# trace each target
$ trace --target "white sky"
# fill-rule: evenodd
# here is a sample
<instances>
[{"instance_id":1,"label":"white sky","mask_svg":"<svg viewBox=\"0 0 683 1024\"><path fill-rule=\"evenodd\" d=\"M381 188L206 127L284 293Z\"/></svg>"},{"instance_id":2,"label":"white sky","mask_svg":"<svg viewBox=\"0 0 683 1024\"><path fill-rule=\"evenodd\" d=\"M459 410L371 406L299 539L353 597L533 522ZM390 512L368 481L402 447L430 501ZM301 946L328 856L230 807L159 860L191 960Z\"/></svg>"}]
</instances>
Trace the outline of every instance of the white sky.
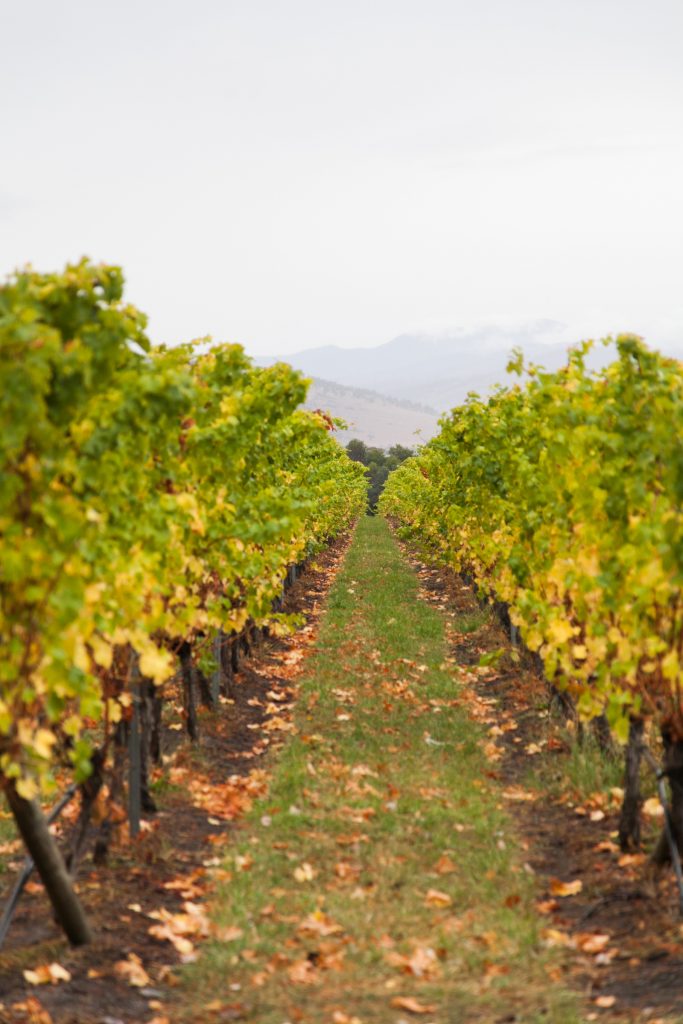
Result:
<instances>
[{"instance_id":1,"label":"white sky","mask_svg":"<svg viewBox=\"0 0 683 1024\"><path fill-rule=\"evenodd\" d=\"M554 318L583 334L636 329L654 343L683 339L683 8L681 0L192 0L120 0L116 4L87 0L0 1L2 131L0 135L0 272L30 261L39 269L53 269L83 254L125 266L131 299L151 315L150 334L158 341L176 341L208 333L221 340L241 341L253 353L285 352L321 344L375 345L405 331L438 329L479 320Z\"/></svg>"}]
</instances>

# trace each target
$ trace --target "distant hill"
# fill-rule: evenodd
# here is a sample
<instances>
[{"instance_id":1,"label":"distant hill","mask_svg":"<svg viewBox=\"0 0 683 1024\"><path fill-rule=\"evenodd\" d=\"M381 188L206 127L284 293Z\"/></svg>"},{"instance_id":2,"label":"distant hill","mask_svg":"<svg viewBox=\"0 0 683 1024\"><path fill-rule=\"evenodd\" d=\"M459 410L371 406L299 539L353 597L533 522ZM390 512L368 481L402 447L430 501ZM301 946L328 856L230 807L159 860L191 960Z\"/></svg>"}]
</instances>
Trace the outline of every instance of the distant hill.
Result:
<instances>
[{"instance_id":1,"label":"distant hill","mask_svg":"<svg viewBox=\"0 0 683 1024\"><path fill-rule=\"evenodd\" d=\"M397 399L423 404L441 413L463 402L470 390L485 394L496 384L505 384L509 379L505 369L514 347L522 347L527 361L543 365L548 369L556 369L564 363L568 346L564 326L553 321L540 320L514 327L490 326L435 335L423 334L404 334L385 344L372 348L346 348L327 346L298 352L281 358L310 376L352 388L369 390L387 397L395 404ZM602 349L595 356L596 362L606 362L608 357ZM274 358L256 360L264 365L274 362ZM361 406L355 410L361 424ZM408 443L402 438L394 437L398 443Z\"/></svg>"},{"instance_id":2,"label":"distant hill","mask_svg":"<svg viewBox=\"0 0 683 1024\"><path fill-rule=\"evenodd\" d=\"M350 426L347 430L337 432L335 436L344 445L352 438L357 438L374 447L387 448L395 444L413 447L430 439L438 431L436 410L406 400L394 399L371 390L351 387L318 378L314 378L305 404L307 408L328 410L333 416L344 419Z\"/></svg>"}]
</instances>

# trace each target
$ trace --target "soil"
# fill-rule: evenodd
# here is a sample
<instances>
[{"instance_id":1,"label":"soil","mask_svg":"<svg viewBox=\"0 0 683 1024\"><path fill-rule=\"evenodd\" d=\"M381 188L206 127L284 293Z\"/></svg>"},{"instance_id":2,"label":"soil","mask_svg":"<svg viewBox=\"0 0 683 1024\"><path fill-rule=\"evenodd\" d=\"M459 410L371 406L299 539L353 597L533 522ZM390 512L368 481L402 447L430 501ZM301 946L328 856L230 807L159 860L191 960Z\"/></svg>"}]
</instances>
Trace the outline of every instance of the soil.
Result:
<instances>
[{"instance_id":1,"label":"soil","mask_svg":"<svg viewBox=\"0 0 683 1024\"><path fill-rule=\"evenodd\" d=\"M517 837L527 855L527 868L537 876L539 902L548 941L567 946L566 981L585 995L585 1020L658 1022L683 1019L683 932L673 871L654 880L645 854L624 858L616 845L620 800L594 802L568 799L566 792L559 796L507 804L515 821ZM451 654L458 665L475 666L486 652L507 651L495 668L469 676L476 694L485 701L496 700L490 712L499 725L514 721L517 727L495 737L503 756L492 764L491 775L501 781L507 791L521 790L536 765L526 749L544 737L544 773L561 780L569 751L566 724L545 680L539 675L529 655L521 652L519 664L510 659L509 631L491 614L483 626L467 634L451 634ZM451 570L428 566L403 546L420 577L424 596L447 613L474 615L482 608L475 591ZM582 881L581 890L570 898L556 898L552 891L555 882ZM605 948L598 954L580 950L582 945L592 946L589 936L603 936L594 943ZM658 833L653 825L644 839L651 850Z\"/></svg>"},{"instance_id":2,"label":"soil","mask_svg":"<svg viewBox=\"0 0 683 1024\"><path fill-rule=\"evenodd\" d=\"M282 611L302 616L303 625L291 637L265 640L242 664L234 682L234 702L223 702L217 711L200 710L200 741L194 745L179 741L179 733L164 726L163 750L172 756L173 769L162 774L178 782L159 786L154 796L159 808L135 842L118 841L105 868L93 868L89 853L82 862L78 877L78 890L97 939L81 949L70 948L53 919L42 885L33 880L22 896L0 956L0 1024L136 1024L166 1021L162 1004L172 996L174 968L182 958L171 943L149 935L150 912L181 913L186 899L198 905L211 887L208 869L219 863L220 850L236 826L228 819L238 816L248 804L252 780L262 774L270 752L277 749L285 735L275 727L263 732L269 693L277 693L285 718L294 676L300 671L300 651L312 643L325 598L351 539L347 535L337 540L309 566L288 591ZM57 962L72 975L69 983L28 985L22 971ZM115 967L124 960L135 966L137 957L145 972L134 986ZM2 877L0 909L14 883L17 871L11 870ZM186 775L193 789L182 783ZM19 869L19 859L8 866Z\"/></svg>"}]
</instances>

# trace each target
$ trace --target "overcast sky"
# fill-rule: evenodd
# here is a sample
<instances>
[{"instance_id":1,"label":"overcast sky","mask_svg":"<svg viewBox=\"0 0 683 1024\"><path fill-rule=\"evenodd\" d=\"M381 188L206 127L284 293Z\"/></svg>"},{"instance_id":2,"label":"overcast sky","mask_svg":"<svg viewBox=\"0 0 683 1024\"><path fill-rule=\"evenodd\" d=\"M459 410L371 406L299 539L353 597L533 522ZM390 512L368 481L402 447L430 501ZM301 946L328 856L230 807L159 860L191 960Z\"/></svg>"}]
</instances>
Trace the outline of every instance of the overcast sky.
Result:
<instances>
[{"instance_id":1,"label":"overcast sky","mask_svg":"<svg viewBox=\"0 0 683 1024\"><path fill-rule=\"evenodd\" d=\"M505 0L134 0L39 0L18 4L0 3L2 125L0 171L0 255L3 274L30 260L38 269L54 269L82 255L124 265L130 298L148 313L153 340L173 342L209 333L221 340L240 341L253 353L285 352L322 344L377 345L402 332L444 329L483 320L555 318L582 335L632 329L668 346L683 335L683 8L681 0Z\"/></svg>"}]
</instances>

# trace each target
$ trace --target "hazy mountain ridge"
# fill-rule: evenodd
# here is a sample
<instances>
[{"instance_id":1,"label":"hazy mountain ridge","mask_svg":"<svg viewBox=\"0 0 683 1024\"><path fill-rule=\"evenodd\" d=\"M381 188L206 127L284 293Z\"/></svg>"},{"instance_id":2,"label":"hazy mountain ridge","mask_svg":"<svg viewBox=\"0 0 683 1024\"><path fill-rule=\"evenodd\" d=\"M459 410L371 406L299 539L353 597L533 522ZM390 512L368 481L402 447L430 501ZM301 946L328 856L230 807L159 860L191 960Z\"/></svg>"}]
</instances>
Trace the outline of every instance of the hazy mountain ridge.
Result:
<instances>
[{"instance_id":1,"label":"hazy mountain ridge","mask_svg":"<svg viewBox=\"0 0 683 1024\"><path fill-rule=\"evenodd\" d=\"M422 333L400 335L391 341L373 348L346 348L327 346L297 352L282 358L307 374L323 381L381 394L391 401L407 401L443 412L463 402L470 391L486 394L497 384L505 384L511 379L505 370L514 348L522 348L526 362L538 364L555 370L565 363L569 346L564 325L548 320L541 320L514 327L490 326L433 335ZM593 357L597 363L607 362L609 356L601 349ZM264 365L274 362L275 357L257 360Z\"/></svg>"},{"instance_id":2,"label":"hazy mountain ridge","mask_svg":"<svg viewBox=\"0 0 683 1024\"><path fill-rule=\"evenodd\" d=\"M371 389L356 387L314 377L312 381L310 392L315 391L329 395L337 395L341 398L348 398L353 397L373 402L388 402L401 408L429 414L433 416L438 416L437 410L431 406L407 399L381 393Z\"/></svg>"}]
</instances>

